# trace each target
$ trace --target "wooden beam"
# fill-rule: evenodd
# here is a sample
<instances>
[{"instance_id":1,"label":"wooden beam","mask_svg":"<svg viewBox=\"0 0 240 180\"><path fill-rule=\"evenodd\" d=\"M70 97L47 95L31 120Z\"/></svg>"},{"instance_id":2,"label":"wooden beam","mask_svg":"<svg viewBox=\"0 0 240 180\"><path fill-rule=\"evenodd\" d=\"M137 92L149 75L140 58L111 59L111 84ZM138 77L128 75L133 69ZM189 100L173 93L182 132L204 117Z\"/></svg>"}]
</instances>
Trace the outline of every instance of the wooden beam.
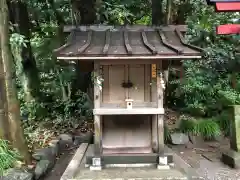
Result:
<instances>
[{"instance_id":1,"label":"wooden beam","mask_svg":"<svg viewBox=\"0 0 240 180\"><path fill-rule=\"evenodd\" d=\"M124 64L124 82L128 82L129 80L130 72L129 74L130 69L129 71L130 67L129 69L129 64ZM124 89L125 93L125 99L129 99L129 95L130 97L129 93L130 95L129 90L129 89L126 88Z\"/></svg>"},{"instance_id":2,"label":"wooden beam","mask_svg":"<svg viewBox=\"0 0 240 180\"><path fill-rule=\"evenodd\" d=\"M157 128L158 146L158 153L161 154L164 150L164 114L160 115L159 113L157 116ZM164 109L163 107L164 89L162 88L161 81L160 72L163 76L163 72L162 63L161 61L158 65L157 80L157 99L158 109Z\"/></svg>"},{"instance_id":3,"label":"wooden beam","mask_svg":"<svg viewBox=\"0 0 240 180\"><path fill-rule=\"evenodd\" d=\"M195 54L197 55L180 55L182 56L176 55L166 55L148 56L58 56L57 59L62 60L89 60L93 61L98 60L128 60L126 61L133 60L162 60L174 60L191 59L198 59L203 57L199 54L200 55ZM117 64L121 62L119 62L111 61L111 63L115 63Z\"/></svg>"},{"instance_id":4,"label":"wooden beam","mask_svg":"<svg viewBox=\"0 0 240 180\"><path fill-rule=\"evenodd\" d=\"M180 40L181 43L186 46L190 48L194 49L198 51L201 51L202 53L203 49L202 48L192 45L186 42L182 34L178 28L177 29L176 27L175 32Z\"/></svg>"},{"instance_id":5,"label":"wooden beam","mask_svg":"<svg viewBox=\"0 0 240 180\"><path fill-rule=\"evenodd\" d=\"M133 51L132 53L132 49L129 42L128 33L127 31L124 31L123 35L124 33L124 44L126 49L128 53L128 54L132 55Z\"/></svg>"},{"instance_id":6,"label":"wooden beam","mask_svg":"<svg viewBox=\"0 0 240 180\"><path fill-rule=\"evenodd\" d=\"M150 103L151 103L150 96L150 82L151 84L150 69L151 65L147 64L144 64L144 89L145 87L144 96L144 101Z\"/></svg>"},{"instance_id":7,"label":"wooden beam","mask_svg":"<svg viewBox=\"0 0 240 180\"><path fill-rule=\"evenodd\" d=\"M235 12L240 11L240 1L238 2L216 2L215 4L215 8L217 12Z\"/></svg>"},{"instance_id":8,"label":"wooden beam","mask_svg":"<svg viewBox=\"0 0 240 180\"><path fill-rule=\"evenodd\" d=\"M109 81L109 65L102 65L101 63L99 64L103 66L103 77L102 77L104 81L103 82L102 98L101 107L103 106L104 102L106 103L107 101L108 103L110 98L109 93L109 84L110 86Z\"/></svg>"},{"instance_id":9,"label":"wooden beam","mask_svg":"<svg viewBox=\"0 0 240 180\"><path fill-rule=\"evenodd\" d=\"M158 139L158 153L161 154L164 152L164 115L157 115L157 123L158 121L157 126L157 127L158 137L157 135Z\"/></svg>"},{"instance_id":10,"label":"wooden beam","mask_svg":"<svg viewBox=\"0 0 240 180\"><path fill-rule=\"evenodd\" d=\"M103 54L107 54L109 49L110 43L110 30L108 30L110 29L106 30L105 37L105 44L103 50Z\"/></svg>"},{"instance_id":11,"label":"wooden beam","mask_svg":"<svg viewBox=\"0 0 240 180\"><path fill-rule=\"evenodd\" d=\"M146 154L105 154L100 157L104 160L103 161L104 165L111 164L143 164L148 163L153 164L157 164L158 158L158 154L153 153L150 153ZM90 156L86 156L86 164L92 165L92 160L93 156L91 154Z\"/></svg>"},{"instance_id":12,"label":"wooden beam","mask_svg":"<svg viewBox=\"0 0 240 180\"><path fill-rule=\"evenodd\" d=\"M240 2L239 0L206 0L207 4L207 5L216 6L216 3L227 3L236 2Z\"/></svg>"},{"instance_id":13,"label":"wooden beam","mask_svg":"<svg viewBox=\"0 0 240 180\"><path fill-rule=\"evenodd\" d=\"M96 62L94 64L94 108L100 108L101 99L100 95L101 97L100 87L99 89L97 78L101 76L100 73L100 64Z\"/></svg>"},{"instance_id":14,"label":"wooden beam","mask_svg":"<svg viewBox=\"0 0 240 180\"><path fill-rule=\"evenodd\" d=\"M158 127L157 129L158 125L158 115L153 115L151 116L152 124L152 148L154 153L158 153L159 149L157 148L159 148L158 143Z\"/></svg>"},{"instance_id":15,"label":"wooden beam","mask_svg":"<svg viewBox=\"0 0 240 180\"><path fill-rule=\"evenodd\" d=\"M148 42L146 34L143 30L141 33L143 42L146 47L152 52L152 54L156 55L158 53L155 47Z\"/></svg>"},{"instance_id":16,"label":"wooden beam","mask_svg":"<svg viewBox=\"0 0 240 180\"><path fill-rule=\"evenodd\" d=\"M135 115L140 114L144 115L159 114L164 114L164 109L162 108L136 108L132 109L120 108L101 108L97 109L93 109L93 114L96 115Z\"/></svg>"},{"instance_id":17,"label":"wooden beam","mask_svg":"<svg viewBox=\"0 0 240 180\"><path fill-rule=\"evenodd\" d=\"M94 115L94 147L95 145L94 150L94 155L98 157L101 156L102 152L102 125L101 116L99 115Z\"/></svg>"},{"instance_id":18,"label":"wooden beam","mask_svg":"<svg viewBox=\"0 0 240 180\"><path fill-rule=\"evenodd\" d=\"M236 34L240 33L240 24L228 24L224 25L220 25L216 28L218 29L216 30L218 35L225 34L223 35L232 34Z\"/></svg>"},{"instance_id":19,"label":"wooden beam","mask_svg":"<svg viewBox=\"0 0 240 180\"><path fill-rule=\"evenodd\" d=\"M95 147L94 148L94 152L96 156L100 156L102 152L102 125L101 116L99 115L94 115L94 143ZM97 84L98 84L97 79L96 77L100 76L100 64L98 63L94 63L94 82L94 108L100 108L101 98L101 94L100 89Z\"/></svg>"},{"instance_id":20,"label":"wooden beam","mask_svg":"<svg viewBox=\"0 0 240 180\"><path fill-rule=\"evenodd\" d=\"M157 69L157 104L158 108L163 108L163 95L164 89L162 88L161 81L160 73L162 73L162 76L164 72L163 71L162 66L162 62L161 62L156 66L158 66Z\"/></svg>"},{"instance_id":21,"label":"wooden beam","mask_svg":"<svg viewBox=\"0 0 240 180\"><path fill-rule=\"evenodd\" d=\"M118 31L120 30L120 31L122 30L123 26L118 26L106 25L92 25L88 26L80 25L82 26L65 25L63 31L67 33L71 32L71 30L76 29L82 31L86 31L91 30L96 31L94 30L106 31L108 29L114 29ZM139 25L127 25L123 28L130 29L132 30L130 31L138 31L144 29L148 29L152 30L154 28L160 28L165 31L171 31L175 29L177 27L183 31L187 31L187 25L182 25L178 24L180 25L175 25L161 26L157 26Z\"/></svg>"},{"instance_id":22,"label":"wooden beam","mask_svg":"<svg viewBox=\"0 0 240 180\"><path fill-rule=\"evenodd\" d=\"M182 65L180 68L180 82L183 83L184 75L184 69Z\"/></svg>"},{"instance_id":23,"label":"wooden beam","mask_svg":"<svg viewBox=\"0 0 240 180\"><path fill-rule=\"evenodd\" d=\"M237 82L236 73L234 72L232 72L231 76L231 80L232 88L235 89L237 88Z\"/></svg>"},{"instance_id":24,"label":"wooden beam","mask_svg":"<svg viewBox=\"0 0 240 180\"><path fill-rule=\"evenodd\" d=\"M66 44L63 45L58 48L53 50L53 53L57 54L59 52L63 50L71 45L72 45L72 41L74 40L76 32L75 28L74 31L73 29L68 37Z\"/></svg>"},{"instance_id":25,"label":"wooden beam","mask_svg":"<svg viewBox=\"0 0 240 180\"><path fill-rule=\"evenodd\" d=\"M183 50L169 43L168 43L167 39L164 34L163 31L159 30L158 29L158 33L160 37L163 44L164 45L174 51L178 54L183 54Z\"/></svg>"},{"instance_id":26,"label":"wooden beam","mask_svg":"<svg viewBox=\"0 0 240 180\"><path fill-rule=\"evenodd\" d=\"M88 34L87 41L86 42L82 47L78 49L78 53L75 55L79 55L85 52L88 47L90 46L93 32L90 30L89 29Z\"/></svg>"}]
</instances>

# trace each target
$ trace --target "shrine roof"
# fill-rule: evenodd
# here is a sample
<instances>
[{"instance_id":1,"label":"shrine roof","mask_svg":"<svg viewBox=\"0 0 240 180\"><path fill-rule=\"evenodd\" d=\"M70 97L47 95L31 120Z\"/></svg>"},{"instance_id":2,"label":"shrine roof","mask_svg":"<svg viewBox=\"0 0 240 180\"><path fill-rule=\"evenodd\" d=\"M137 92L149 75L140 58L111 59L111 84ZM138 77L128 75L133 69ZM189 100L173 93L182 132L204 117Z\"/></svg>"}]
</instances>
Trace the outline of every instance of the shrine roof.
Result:
<instances>
[{"instance_id":1,"label":"shrine roof","mask_svg":"<svg viewBox=\"0 0 240 180\"><path fill-rule=\"evenodd\" d=\"M143 26L135 25L137 26L83 26L75 27L69 26L64 28L64 31L70 33L67 43L54 51L58 59L90 59L94 60L99 59L113 59L117 58L132 59L146 58L159 59L192 59L201 58L202 50L201 48L188 44L184 38L182 33L186 32L186 26L180 25L176 26L172 25L163 27Z\"/></svg>"}]
</instances>

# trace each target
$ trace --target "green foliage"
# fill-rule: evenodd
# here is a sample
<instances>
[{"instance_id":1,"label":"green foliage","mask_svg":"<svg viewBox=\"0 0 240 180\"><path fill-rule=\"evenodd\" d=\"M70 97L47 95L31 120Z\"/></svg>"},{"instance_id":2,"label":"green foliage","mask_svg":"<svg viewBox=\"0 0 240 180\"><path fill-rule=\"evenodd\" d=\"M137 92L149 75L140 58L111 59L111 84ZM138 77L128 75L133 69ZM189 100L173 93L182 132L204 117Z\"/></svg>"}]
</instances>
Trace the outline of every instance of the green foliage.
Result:
<instances>
[{"instance_id":1,"label":"green foliage","mask_svg":"<svg viewBox=\"0 0 240 180\"><path fill-rule=\"evenodd\" d=\"M25 136L25 137L28 143L28 147L31 152L34 152L34 150L45 147L49 141L50 140L56 135L53 130L54 130L53 128L49 129L43 127L40 125L44 123L39 122L38 127L35 122L31 124L33 125L27 124L29 125L25 124L24 132Z\"/></svg>"},{"instance_id":2,"label":"green foliage","mask_svg":"<svg viewBox=\"0 0 240 180\"><path fill-rule=\"evenodd\" d=\"M216 121L219 125L219 126L224 134L225 136L229 136L230 134L230 118L231 118L229 113L227 111L223 111L221 114L216 117Z\"/></svg>"},{"instance_id":3,"label":"green foliage","mask_svg":"<svg viewBox=\"0 0 240 180\"><path fill-rule=\"evenodd\" d=\"M209 140L213 139L221 134L221 131L219 125L214 121L210 119L201 119L203 120L199 120L197 124L196 123L195 131L200 135L206 139L210 139Z\"/></svg>"},{"instance_id":4,"label":"green foliage","mask_svg":"<svg viewBox=\"0 0 240 180\"><path fill-rule=\"evenodd\" d=\"M88 96L84 93L82 92L78 92L77 94L77 98L72 99L74 100L62 101L60 100L56 102L52 108L54 111L52 112L52 116L56 118L54 121L54 126L65 126L73 127L81 122L82 118L81 120L82 115L88 119L92 119L92 107L93 107Z\"/></svg>"},{"instance_id":5,"label":"green foliage","mask_svg":"<svg viewBox=\"0 0 240 180\"><path fill-rule=\"evenodd\" d=\"M164 140L166 144L170 139L170 132L166 124L164 126Z\"/></svg>"},{"instance_id":6,"label":"green foliage","mask_svg":"<svg viewBox=\"0 0 240 180\"><path fill-rule=\"evenodd\" d=\"M118 0L106 0L108 1L103 1L103 4L101 8L101 15L103 20L104 18L104 23L112 25L135 24L150 24L150 18L149 20L150 15L151 5L149 1L145 0L136 0L130 1L126 0L122 1Z\"/></svg>"},{"instance_id":7,"label":"green foliage","mask_svg":"<svg viewBox=\"0 0 240 180\"><path fill-rule=\"evenodd\" d=\"M70 65L59 64L53 56L52 50L58 46L58 36L56 39L57 25L52 21L48 23L42 23L39 31L35 31L31 40L32 49L39 71L40 83L41 81L40 88L41 96L37 99L26 102L23 88L21 81L21 77L22 67L18 60L16 64L18 72L17 80L18 90L18 96L20 100L22 121L24 132L28 142L28 145L31 151L36 148L40 148L46 146L48 141L57 134L60 133L70 132L79 127L84 120L92 120L92 103L87 94L80 91L79 85L74 92L73 88L77 78L80 82L84 79L76 73L76 69L80 68L74 64ZM15 53L15 59L19 58L19 49L26 44L23 36L13 33L11 37L11 42L13 53Z\"/></svg>"},{"instance_id":8,"label":"green foliage","mask_svg":"<svg viewBox=\"0 0 240 180\"><path fill-rule=\"evenodd\" d=\"M5 170L9 168L13 167L14 163L20 158L20 156L17 151L11 149L9 143L5 140L0 139L0 175L2 175L4 171Z\"/></svg>"},{"instance_id":9,"label":"green foliage","mask_svg":"<svg viewBox=\"0 0 240 180\"><path fill-rule=\"evenodd\" d=\"M216 117L216 121L208 120L200 120L195 124L190 120L183 120L180 125L180 129L184 132L199 133L207 138L211 138L219 133L219 127L224 130L229 128L229 124L223 112L227 105L240 103L240 75L237 73L237 82L236 89L231 88L231 75L234 70L239 64L240 60L235 55L234 49L239 41L238 36L215 36L215 26L220 24L231 23L231 19L240 17L234 13L216 13L211 6L207 6L205 0L185 1L177 0L173 2L172 11L172 16L173 24L182 23L187 19L188 29L186 37L190 42L205 49L204 58L196 61L184 61L185 76L183 81L179 81L176 70L172 68L170 72L170 80L168 88L168 107L202 118ZM65 37L58 37L59 28L59 17L64 20L64 24L71 24L73 18L71 15L71 6L69 0L48 1L24 1L28 6L31 28L31 46L39 70L41 94L38 101L34 101L26 103L24 97L23 87L20 82L20 77L17 77L19 98L21 102L21 111L26 135L31 147L38 143L43 146L48 139L53 136L52 132L47 130L59 131L68 128L74 128L80 124L83 119L92 119L92 103L89 97L84 93L79 90L83 85L84 78L77 71L79 67L76 62L66 66L57 61L53 55L52 50L59 46L60 39ZM145 0L107 0L102 2L102 6L100 10L101 23L114 25L133 24L140 24L147 25L151 24L151 1ZM21 75L22 69L19 57L21 48L27 44L24 36L16 33L12 25L11 45L16 59L19 59L16 64L18 73L16 74ZM169 130L165 126L165 141L169 136ZM164 6L163 11L166 12L166 1L162 1ZM75 87L77 81L80 84Z\"/></svg>"},{"instance_id":10,"label":"green foliage","mask_svg":"<svg viewBox=\"0 0 240 180\"><path fill-rule=\"evenodd\" d=\"M239 43L234 36L224 36L216 35L215 27L220 24L232 23L231 21L238 16L236 13L215 13L214 8L207 6L205 1L200 0L192 2L193 12L187 19L187 23L189 28L186 37L191 43L204 48L204 58L196 61L184 61L183 63L185 71L184 76L184 80L180 82L171 70L170 78L171 76L168 98L168 105L195 116L208 117L216 116L225 109L225 107L231 104L240 104L240 97L239 74L236 75L236 89L232 89L232 81L231 77L239 63L239 59L235 54L235 49Z\"/></svg>"},{"instance_id":11,"label":"green foliage","mask_svg":"<svg viewBox=\"0 0 240 180\"><path fill-rule=\"evenodd\" d=\"M197 120L187 119L182 119L179 126L179 130L184 133L189 133L195 135L199 135L203 137L205 139L213 139L221 134L221 129L218 123L213 119L201 119Z\"/></svg>"},{"instance_id":12,"label":"green foliage","mask_svg":"<svg viewBox=\"0 0 240 180\"><path fill-rule=\"evenodd\" d=\"M179 130L184 133L191 133L195 134L196 132L196 124L197 124L196 122L192 120L182 119L180 122L179 126Z\"/></svg>"}]
</instances>

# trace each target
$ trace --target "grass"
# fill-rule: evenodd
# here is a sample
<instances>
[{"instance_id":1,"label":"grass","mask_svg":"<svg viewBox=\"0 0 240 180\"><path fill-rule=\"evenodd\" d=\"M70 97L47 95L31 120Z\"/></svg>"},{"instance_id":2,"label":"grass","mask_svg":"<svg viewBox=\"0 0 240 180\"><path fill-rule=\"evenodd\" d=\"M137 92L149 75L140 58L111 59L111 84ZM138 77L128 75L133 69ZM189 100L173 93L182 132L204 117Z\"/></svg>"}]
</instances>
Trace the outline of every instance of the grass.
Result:
<instances>
[{"instance_id":1,"label":"grass","mask_svg":"<svg viewBox=\"0 0 240 180\"><path fill-rule=\"evenodd\" d=\"M195 131L205 139L209 140L213 139L218 136L221 135L221 130L218 124L214 120L210 119L201 119L203 120L198 120L200 121L196 124Z\"/></svg>"},{"instance_id":2,"label":"grass","mask_svg":"<svg viewBox=\"0 0 240 180\"><path fill-rule=\"evenodd\" d=\"M7 141L5 140L0 139L0 175L2 175L5 170L9 168L13 167L14 163L18 160L20 159L20 157L19 153L15 150L12 149Z\"/></svg>"},{"instance_id":3,"label":"grass","mask_svg":"<svg viewBox=\"0 0 240 180\"><path fill-rule=\"evenodd\" d=\"M219 125L215 120L211 119L206 119L192 120L188 120L182 119L179 126L179 130L184 133L194 134L195 135L199 135L203 137L205 139L209 140L213 139L221 134L221 129Z\"/></svg>"}]
</instances>

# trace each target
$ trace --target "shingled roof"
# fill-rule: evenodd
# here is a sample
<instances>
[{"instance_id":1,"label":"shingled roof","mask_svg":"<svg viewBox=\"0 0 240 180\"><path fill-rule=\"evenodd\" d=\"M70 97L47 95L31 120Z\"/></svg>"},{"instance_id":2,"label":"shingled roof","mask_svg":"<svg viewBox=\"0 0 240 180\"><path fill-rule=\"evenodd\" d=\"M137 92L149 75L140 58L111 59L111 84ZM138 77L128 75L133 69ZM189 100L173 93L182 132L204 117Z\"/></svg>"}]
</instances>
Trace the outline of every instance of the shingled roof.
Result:
<instances>
[{"instance_id":1,"label":"shingled roof","mask_svg":"<svg viewBox=\"0 0 240 180\"><path fill-rule=\"evenodd\" d=\"M141 57L158 59L175 58L173 59L201 58L202 49L198 47L188 44L185 40L183 36L184 28L181 26L153 27L145 26L121 26L117 27L109 26L81 26L76 28L65 30L66 31L71 31L68 40L66 44L59 48L54 51L58 59L94 59L92 60L101 59L110 59L115 57L127 59L129 58L133 59L135 58L137 59Z\"/></svg>"}]
</instances>

